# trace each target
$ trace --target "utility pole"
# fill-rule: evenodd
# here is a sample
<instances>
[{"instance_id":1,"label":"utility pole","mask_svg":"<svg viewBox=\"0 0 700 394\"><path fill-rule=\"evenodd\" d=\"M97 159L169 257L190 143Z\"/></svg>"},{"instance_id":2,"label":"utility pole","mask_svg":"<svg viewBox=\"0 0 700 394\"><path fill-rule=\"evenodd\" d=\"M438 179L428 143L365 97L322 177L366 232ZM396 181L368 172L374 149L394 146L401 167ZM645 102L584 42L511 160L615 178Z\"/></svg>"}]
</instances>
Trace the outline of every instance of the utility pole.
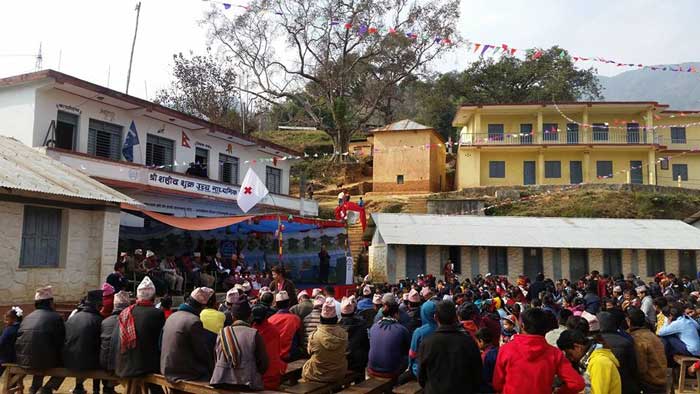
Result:
<instances>
[{"instance_id":1,"label":"utility pole","mask_svg":"<svg viewBox=\"0 0 700 394\"><path fill-rule=\"evenodd\" d=\"M139 20L141 4L140 0L135 7L136 15L136 21L134 35L131 50L129 65L127 76L126 90L125 93L128 94L131 74L132 65L135 45L137 36Z\"/></svg>"}]
</instances>

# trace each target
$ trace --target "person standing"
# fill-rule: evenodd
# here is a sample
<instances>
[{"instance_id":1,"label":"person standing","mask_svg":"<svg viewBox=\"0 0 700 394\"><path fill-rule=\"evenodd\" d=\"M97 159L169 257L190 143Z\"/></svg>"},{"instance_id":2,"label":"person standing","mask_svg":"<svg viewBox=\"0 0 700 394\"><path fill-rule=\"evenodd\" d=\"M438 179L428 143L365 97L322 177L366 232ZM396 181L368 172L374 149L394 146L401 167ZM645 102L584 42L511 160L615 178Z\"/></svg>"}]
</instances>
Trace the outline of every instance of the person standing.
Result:
<instances>
[{"instance_id":1,"label":"person standing","mask_svg":"<svg viewBox=\"0 0 700 394\"><path fill-rule=\"evenodd\" d=\"M647 324L646 316L640 309L634 308L629 308L627 312L627 319L636 353L639 382L644 393L647 394L659 394L666 393L666 371L667 363L664 353L664 346L661 340L652 332L648 329Z\"/></svg>"},{"instance_id":2,"label":"person standing","mask_svg":"<svg viewBox=\"0 0 700 394\"><path fill-rule=\"evenodd\" d=\"M491 332L485 328L481 328L474 334L478 346L481 352L482 364L482 377L479 392L484 394L489 393L495 393L492 383L499 348L494 345Z\"/></svg>"},{"instance_id":3,"label":"person standing","mask_svg":"<svg viewBox=\"0 0 700 394\"><path fill-rule=\"evenodd\" d=\"M115 369L115 374L120 377L136 377L159 372L160 359L159 340L165 320L163 312L154 306L156 291L155 286L148 276L145 276L137 288L136 304L126 307L119 315L114 335L118 336L119 347L115 350L117 359Z\"/></svg>"},{"instance_id":4,"label":"person standing","mask_svg":"<svg viewBox=\"0 0 700 394\"><path fill-rule=\"evenodd\" d=\"M547 331L551 328L548 313L538 308L531 308L521 314L522 333L514 337L513 340L499 349L493 379L493 389L504 394L512 394L521 393L523 388L527 387L529 394L551 394L555 376L559 377L563 384L559 389L558 394L570 394L577 393L584 389L585 385L584 381L571 365L560 350L548 345L544 337ZM538 371L530 374L526 371Z\"/></svg>"},{"instance_id":5,"label":"person standing","mask_svg":"<svg viewBox=\"0 0 700 394\"><path fill-rule=\"evenodd\" d=\"M65 326L66 335L63 350L63 360L65 368L72 371L86 371L99 369L99 361L101 338L101 329L102 317L99 311L103 296L103 290L94 290L88 292L87 296L82 308L74 315L66 321ZM85 379L76 378L76 384L72 394L82 394L86 392L83 385ZM100 394L100 379L92 379L93 394Z\"/></svg>"},{"instance_id":6,"label":"person standing","mask_svg":"<svg viewBox=\"0 0 700 394\"><path fill-rule=\"evenodd\" d=\"M459 329L457 321L455 304L450 301L441 301L436 305L434 314L438 326L434 333L423 340L419 349L419 360L420 368L418 376L419 383L424 389L425 394L435 394L460 392L466 394L479 392L481 377L482 362L478 347L470 335Z\"/></svg>"},{"instance_id":7,"label":"person standing","mask_svg":"<svg viewBox=\"0 0 700 394\"><path fill-rule=\"evenodd\" d=\"M251 308L246 299L239 299L237 304L234 308L234 323L230 326L224 327L220 332L216 340L216 361L210 382L213 387L228 390L263 390L263 375L269 367L269 361L263 339L256 329L250 326Z\"/></svg>"},{"instance_id":8,"label":"person standing","mask_svg":"<svg viewBox=\"0 0 700 394\"><path fill-rule=\"evenodd\" d=\"M328 284L328 280L330 265L330 256L327 250L325 245L322 245L319 254L318 252L319 262L319 282L324 284Z\"/></svg>"},{"instance_id":9,"label":"person standing","mask_svg":"<svg viewBox=\"0 0 700 394\"><path fill-rule=\"evenodd\" d=\"M61 367L61 354L65 338L65 327L62 317L54 309L54 298L52 286L46 286L36 290L35 297L35 310L22 320L18 330L15 347L18 364L26 368L38 370ZM59 388L64 379L60 377L52 377L44 384L44 375L33 375L30 394L50 394Z\"/></svg>"},{"instance_id":10,"label":"person standing","mask_svg":"<svg viewBox=\"0 0 700 394\"><path fill-rule=\"evenodd\" d=\"M193 290L186 302L180 306L178 311L172 314L163 327L162 340L162 351L160 359L160 372L169 382L173 383L182 380L191 380L196 381L209 380L213 371L215 358L204 328L199 316L200 313L214 294L214 290L206 287L200 287Z\"/></svg>"},{"instance_id":11,"label":"person standing","mask_svg":"<svg viewBox=\"0 0 700 394\"><path fill-rule=\"evenodd\" d=\"M345 353L347 348L348 338L347 332L338 324L338 318L335 306L335 300L331 298L327 298L322 307L320 324L315 332L310 336L307 349L309 355L309 359L304 365L302 371L302 380L329 383L337 382L343 379L347 372L347 361Z\"/></svg>"},{"instance_id":12,"label":"person standing","mask_svg":"<svg viewBox=\"0 0 700 394\"><path fill-rule=\"evenodd\" d=\"M290 306L296 305L297 301L297 292L293 282L286 278L286 272L284 268L279 266L272 267L272 275L273 279L269 287L274 294L283 290L286 291L290 301Z\"/></svg>"},{"instance_id":13,"label":"person standing","mask_svg":"<svg viewBox=\"0 0 700 394\"><path fill-rule=\"evenodd\" d=\"M415 379L419 376L419 351L421 342L435 332L438 326L435 319L437 303L433 301L427 301L420 307L420 313L422 325L413 332L409 354L409 369Z\"/></svg>"},{"instance_id":14,"label":"person standing","mask_svg":"<svg viewBox=\"0 0 700 394\"><path fill-rule=\"evenodd\" d=\"M287 363L282 360L281 355L281 333L275 326L268 322L268 318L271 312L268 307L261 305L254 305L252 308L252 327L256 329L262 338L266 349L269 362L269 366L262 376L264 389L267 390L278 390L281 383L281 376L286 373Z\"/></svg>"}]
</instances>

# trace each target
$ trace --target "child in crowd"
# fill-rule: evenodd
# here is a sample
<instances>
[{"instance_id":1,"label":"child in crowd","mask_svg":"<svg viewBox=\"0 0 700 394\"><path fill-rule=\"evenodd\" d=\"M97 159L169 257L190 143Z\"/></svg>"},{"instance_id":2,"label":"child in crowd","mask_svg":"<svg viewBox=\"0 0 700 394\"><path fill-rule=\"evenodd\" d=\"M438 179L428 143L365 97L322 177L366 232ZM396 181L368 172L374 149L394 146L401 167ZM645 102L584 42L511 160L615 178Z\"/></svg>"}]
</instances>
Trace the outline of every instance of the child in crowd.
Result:
<instances>
[{"instance_id":1,"label":"child in crowd","mask_svg":"<svg viewBox=\"0 0 700 394\"><path fill-rule=\"evenodd\" d=\"M482 393L495 393L492 384L493 376L499 348L493 345L493 340L491 332L487 328L482 328L477 330L475 335L477 344L481 352L482 362L482 380L479 392Z\"/></svg>"},{"instance_id":2,"label":"child in crowd","mask_svg":"<svg viewBox=\"0 0 700 394\"><path fill-rule=\"evenodd\" d=\"M14 306L4 314L4 324L5 328L0 336L0 375L2 375L4 371L2 364L8 363L12 363L16 362L15 344L19 327L23 316L23 312L21 308L17 306Z\"/></svg>"},{"instance_id":3,"label":"child in crowd","mask_svg":"<svg viewBox=\"0 0 700 394\"><path fill-rule=\"evenodd\" d=\"M515 321L516 319L512 314L502 319L502 328L500 340L500 346L510 342L514 335L517 334Z\"/></svg>"}]
</instances>

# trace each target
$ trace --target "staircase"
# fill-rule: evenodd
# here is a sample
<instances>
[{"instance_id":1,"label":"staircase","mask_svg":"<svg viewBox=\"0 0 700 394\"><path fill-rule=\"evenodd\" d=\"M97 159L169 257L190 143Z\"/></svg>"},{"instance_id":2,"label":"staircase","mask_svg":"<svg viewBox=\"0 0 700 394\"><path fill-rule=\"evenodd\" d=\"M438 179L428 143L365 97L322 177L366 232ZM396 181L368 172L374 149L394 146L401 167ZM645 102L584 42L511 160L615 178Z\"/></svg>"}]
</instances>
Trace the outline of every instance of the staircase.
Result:
<instances>
[{"instance_id":1,"label":"staircase","mask_svg":"<svg viewBox=\"0 0 700 394\"><path fill-rule=\"evenodd\" d=\"M423 197L416 197L408 199L408 200L402 213L419 214L427 214L427 199Z\"/></svg>"},{"instance_id":2,"label":"staircase","mask_svg":"<svg viewBox=\"0 0 700 394\"><path fill-rule=\"evenodd\" d=\"M348 228L348 238L350 246L350 251L351 255L356 262L359 255L363 248L364 244L362 240L363 231L360 223L359 222Z\"/></svg>"}]
</instances>

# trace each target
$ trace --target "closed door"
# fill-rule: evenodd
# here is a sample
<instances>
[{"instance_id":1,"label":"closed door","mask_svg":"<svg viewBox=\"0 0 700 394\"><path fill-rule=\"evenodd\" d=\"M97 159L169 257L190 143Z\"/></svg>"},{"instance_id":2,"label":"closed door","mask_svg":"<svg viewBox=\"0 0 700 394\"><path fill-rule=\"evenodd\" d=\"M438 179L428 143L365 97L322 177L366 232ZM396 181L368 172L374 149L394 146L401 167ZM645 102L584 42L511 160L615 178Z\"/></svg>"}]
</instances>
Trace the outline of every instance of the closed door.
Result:
<instances>
[{"instance_id":1,"label":"closed door","mask_svg":"<svg viewBox=\"0 0 700 394\"><path fill-rule=\"evenodd\" d=\"M570 280L575 282L587 275L589 271L588 266L588 254L586 249L569 249L570 261Z\"/></svg>"},{"instance_id":2,"label":"closed door","mask_svg":"<svg viewBox=\"0 0 700 394\"><path fill-rule=\"evenodd\" d=\"M570 161L570 183L573 184L579 184L583 182L582 167L582 162L580 161Z\"/></svg>"},{"instance_id":3,"label":"closed door","mask_svg":"<svg viewBox=\"0 0 700 394\"><path fill-rule=\"evenodd\" d=\"M643 182L642 162L640 161L630 161L630 182L633 184L642 184Z\"/></svg>"},{"instance_id":4,"label":"closed door","mask_svg":"<svg viewBox=\"0 0 700 394\"><path fill-rule=\"evenodd\" d=\"M627 126L627 143L632 144L637 144L641 142L640 139L640 128L638 123L628 123Z\"/></svg>"},{"instance_id":5,"label":"closed door","mask_svg":"<svg viewBox=\"0 0 700 394\"><path fill-rule=\"evenodd\" d=\"M532 185L536 184L536 165L535 161L524 161L524 165L523 172L524 176L523 183L526 185Z\"/></svg>"},{"instance_id":6,"label":"closed door","mask_svg":"<svg viewBox=\"0 0 700 394\"><path fill-rule=\"evenodd\" d=\"M524 274L532 280L536 277L538 273L543 273L543 269L542 248L523 248Z\"/></svg>"},{"instance_id":7,"label":"closed door","mask_svg":"<svg viewBox=\"0 0 700 394\"><path fill-rule=\"evenodd\" d=\"M622 273L622 263L621 250L617 249L611 250L603 250L603 273L612 276L618 275Z\"/></svg>"},{"instance_id":8,"label":"closed door","mask_svg":"<svg viewBox=\"0 0 700 394\"><path fill-rule=\"evenodd\" d=\"M406 273L407 277L412 279L416 278L420 274L426 274L426 250L425 246L421 245L408 245L406 248Z\"/></svg>"},{"instance_id":9,"label":"closed door","mask_svg":"<svg viewBox=\"0 0 700 394\"><path fill-rule=\"evenodd\" d=\"M679 253L679 274L682 276L687 276L691 278L695 278L697 274L696 255L695 250L680 250Z\"/></svg>"}]
</instances>

